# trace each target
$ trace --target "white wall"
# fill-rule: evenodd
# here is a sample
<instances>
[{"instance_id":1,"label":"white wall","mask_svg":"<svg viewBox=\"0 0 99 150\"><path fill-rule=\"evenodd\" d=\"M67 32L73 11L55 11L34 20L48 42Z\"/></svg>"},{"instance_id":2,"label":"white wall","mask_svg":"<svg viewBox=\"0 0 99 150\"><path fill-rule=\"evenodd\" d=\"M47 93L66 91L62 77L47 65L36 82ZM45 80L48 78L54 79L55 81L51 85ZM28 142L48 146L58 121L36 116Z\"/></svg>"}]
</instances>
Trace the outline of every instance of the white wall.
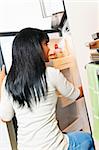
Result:
<instances>
[{"instance_id":1,"label":"white wall","mask_svg":"<svg viewBox=\"0 0 99 150\"><path fill-rule=\"evenodd\" d=\"M88 86L85 69L86 64L90 62L90 51L88 47L86 47L86 43L92 40L92 39L91 35L94 33L98 31L99 33L99 1L97 0L98 1L92 0L94 1L88 0L90 1L86 0L65 0L65 3L68 17L70 28L71 33L72 37L73 45L73 52L76 58L78 65L78 66L80 73L82 84L84 89L84 93L88 110L91 122L92 120L92 115L90 110L91 106L90 101L88 90Z\"/></svg>"},{"instance_id":2,"label":"white wall","mask_svg":"<svg viewBox=\"0 0 99 150\"><path fill-rule=\"evenodd\" d=\"M43 18L42 16L39 0L16 0L18 1L14 0L0 0L0 32L17 31L18 31L23 28L26 27L34 27L42 29L50 29L51 27L51 19L50 17L46 18Z\"/></svg>"}]
</instances>

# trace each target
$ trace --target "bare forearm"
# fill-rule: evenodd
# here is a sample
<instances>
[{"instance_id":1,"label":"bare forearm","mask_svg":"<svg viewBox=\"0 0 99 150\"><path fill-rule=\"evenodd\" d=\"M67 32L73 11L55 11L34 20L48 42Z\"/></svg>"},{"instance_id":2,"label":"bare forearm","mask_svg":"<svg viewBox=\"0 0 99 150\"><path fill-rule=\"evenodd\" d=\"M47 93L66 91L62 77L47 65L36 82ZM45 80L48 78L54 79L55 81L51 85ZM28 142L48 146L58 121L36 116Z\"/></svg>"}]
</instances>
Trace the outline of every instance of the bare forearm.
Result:
<instances>
[{"instance_id":1,"label":"bare forearm","mask_svg":"<svg viewBox=\"0 0 99 150\"><path fill-rule=\"evenodd\" d=\"M3 65L1 70L0 73L0 98L1 96L1 88L3 80L5 76L5 66Z\"/></svg>"}]
</instances>

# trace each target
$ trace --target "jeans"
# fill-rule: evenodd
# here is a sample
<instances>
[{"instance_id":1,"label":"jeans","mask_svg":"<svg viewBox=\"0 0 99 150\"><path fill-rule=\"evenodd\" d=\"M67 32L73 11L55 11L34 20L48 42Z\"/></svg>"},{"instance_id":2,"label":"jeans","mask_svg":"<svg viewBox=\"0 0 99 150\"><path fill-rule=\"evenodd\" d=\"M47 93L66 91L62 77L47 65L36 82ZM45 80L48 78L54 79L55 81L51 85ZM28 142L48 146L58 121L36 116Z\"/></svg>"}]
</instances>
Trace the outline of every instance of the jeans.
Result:
<instances>
[{"instance_id":1,"label":"jeans","mask_svg":"<svg viewBox=\"0 0 99 150\"><path fill-rule=\"evenodd\" d=\"M73 132L67 133L67 135L69 138L69 145L68 150L95 150L94 147L94 143L92 138L90 134L82 131L76 131L78 132Z\"/></svg>"}]
</instances>

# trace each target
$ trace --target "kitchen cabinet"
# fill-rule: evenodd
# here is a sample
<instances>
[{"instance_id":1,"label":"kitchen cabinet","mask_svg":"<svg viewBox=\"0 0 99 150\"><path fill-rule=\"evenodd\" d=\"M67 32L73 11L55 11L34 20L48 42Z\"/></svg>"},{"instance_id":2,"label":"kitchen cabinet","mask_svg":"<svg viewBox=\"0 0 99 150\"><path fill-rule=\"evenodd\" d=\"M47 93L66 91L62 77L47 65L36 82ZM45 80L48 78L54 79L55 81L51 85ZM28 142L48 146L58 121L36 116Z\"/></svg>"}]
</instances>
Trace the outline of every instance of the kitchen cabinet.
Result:
<instances>
[{"instance_id":1,"label":"kitchen cabinet","mask_svg":"<svg viewBox=\"0 0 99 150\"><path fill-rule=\"evenodd\" d=\"M67 99L61 95L58 95L57 113L57 116L58 124L60 128L63 132L76 131L81 130L85 131L90 132L90 127L88 119L86 105L85 106L85 101L84 97L81 98L77 100L72 101L68 99ZM74 70L76 69L75 62L73 56L69 54L69 55L60 58L54 59L51 60L51 65L56 68L60 70L68 80L74 84L76 87L76 76Z\"/></svg>"}]
</instances>

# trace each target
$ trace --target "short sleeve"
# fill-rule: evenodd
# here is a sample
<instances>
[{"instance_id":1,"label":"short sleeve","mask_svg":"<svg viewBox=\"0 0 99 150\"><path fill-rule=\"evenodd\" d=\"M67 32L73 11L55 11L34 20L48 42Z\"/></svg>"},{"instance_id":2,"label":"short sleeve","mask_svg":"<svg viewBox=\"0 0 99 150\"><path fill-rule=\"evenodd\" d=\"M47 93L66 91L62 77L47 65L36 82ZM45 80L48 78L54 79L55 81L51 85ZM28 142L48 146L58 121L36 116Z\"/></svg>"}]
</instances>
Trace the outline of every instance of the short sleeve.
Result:
<instances>
[{"instance_id":1,"label":"short sleeve","mask_svg":"<svg viewBox=\"0 0 99 150\"><path fill-rule=\"evenodd\" d=\"M6 77L3 81L1 88L1 92L0 105L0 118L4 121L8 121L12 120L12 119L14 115L14 110L11 103L11 98L8 94L5 88L5 85Z\"/></svg>"}]
</instances>

